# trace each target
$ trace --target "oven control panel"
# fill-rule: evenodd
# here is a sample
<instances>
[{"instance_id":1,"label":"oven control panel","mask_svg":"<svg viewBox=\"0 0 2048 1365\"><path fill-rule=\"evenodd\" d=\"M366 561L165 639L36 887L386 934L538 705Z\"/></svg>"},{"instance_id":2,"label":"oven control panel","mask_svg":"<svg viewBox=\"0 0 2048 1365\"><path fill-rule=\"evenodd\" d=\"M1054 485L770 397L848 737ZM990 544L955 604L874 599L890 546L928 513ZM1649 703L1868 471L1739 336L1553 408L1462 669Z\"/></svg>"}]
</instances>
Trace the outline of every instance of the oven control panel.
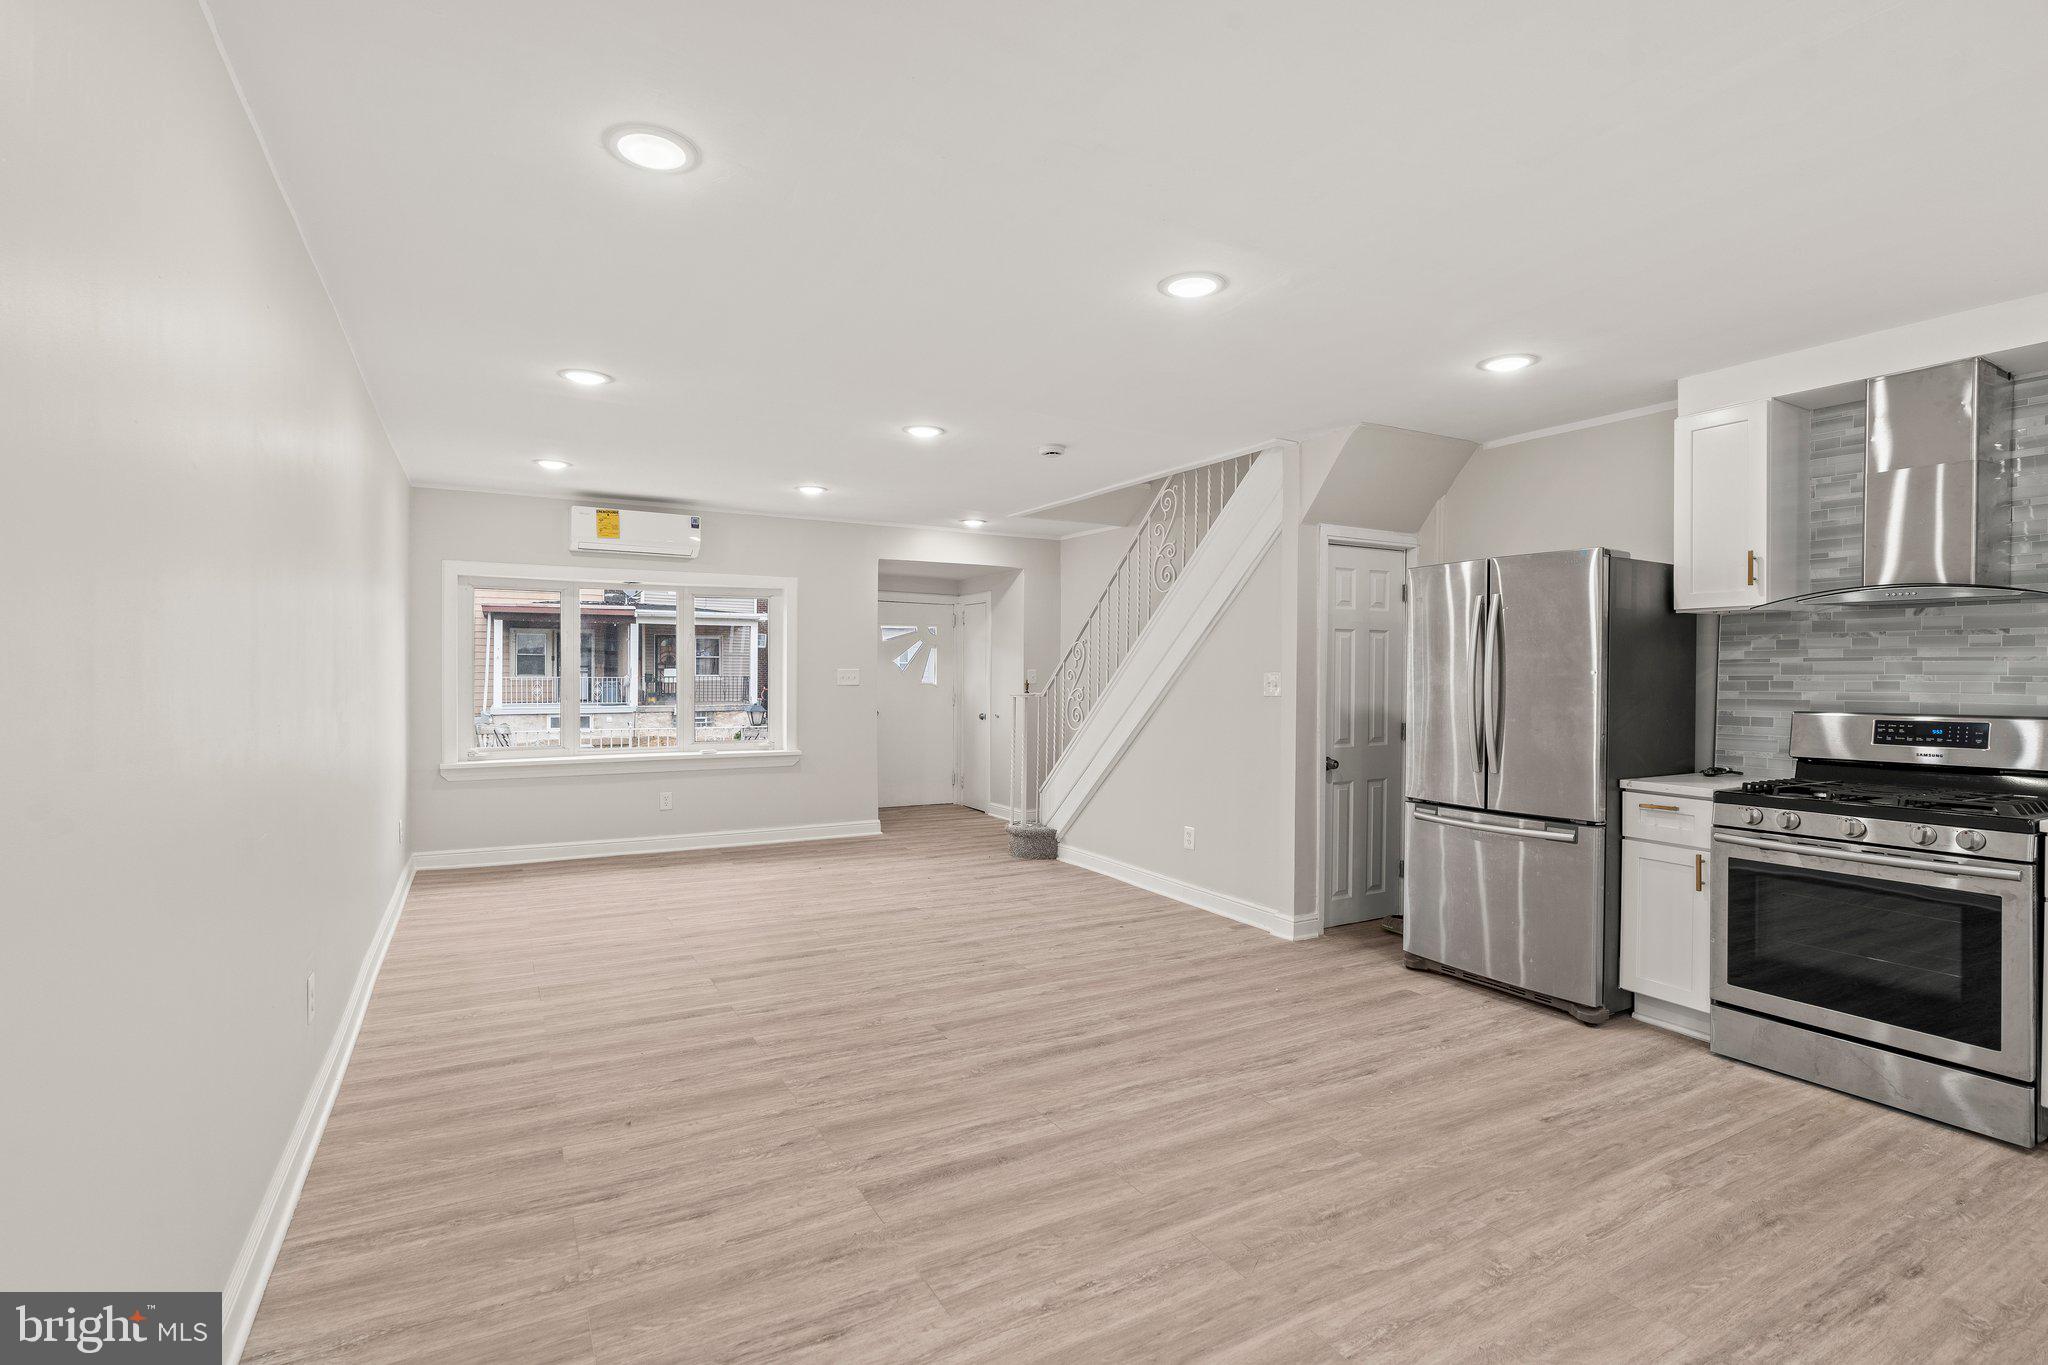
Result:
<instances>
[{"instance_id":1,"label":"oven control panel","mask_svg":"<svg viewBox=\"0 0 2048 1365\"><path fill-rule=\"evenodd\" d=\"M1873 743L1882 746L1915 747L1933 747L1983 750L1989 747L1990 726L1982 722L1943 720L1877 718L1874 722Z\"/></svg>"}]
</instances>

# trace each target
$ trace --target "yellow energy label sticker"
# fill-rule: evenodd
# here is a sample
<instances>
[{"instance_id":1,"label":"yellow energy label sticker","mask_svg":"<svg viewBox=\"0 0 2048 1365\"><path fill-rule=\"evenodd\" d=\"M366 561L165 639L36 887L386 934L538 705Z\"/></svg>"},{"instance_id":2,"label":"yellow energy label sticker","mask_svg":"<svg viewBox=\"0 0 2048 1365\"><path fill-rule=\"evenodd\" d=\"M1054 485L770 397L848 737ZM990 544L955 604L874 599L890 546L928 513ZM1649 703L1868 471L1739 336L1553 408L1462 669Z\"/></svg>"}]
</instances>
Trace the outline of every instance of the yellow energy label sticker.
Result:
<instances>
[{"instance_id":1,"label":"yellow energy label sticker","mask_svg":"<svg viewBox=\"0 0 2048 1365\"><path fill-rule=\"evenodd\" d=\"M596 510L596 533L599 539L618 539L620 535L620 512L615 509L605 509L601 508Z\"/></svg>"}]
</instances>

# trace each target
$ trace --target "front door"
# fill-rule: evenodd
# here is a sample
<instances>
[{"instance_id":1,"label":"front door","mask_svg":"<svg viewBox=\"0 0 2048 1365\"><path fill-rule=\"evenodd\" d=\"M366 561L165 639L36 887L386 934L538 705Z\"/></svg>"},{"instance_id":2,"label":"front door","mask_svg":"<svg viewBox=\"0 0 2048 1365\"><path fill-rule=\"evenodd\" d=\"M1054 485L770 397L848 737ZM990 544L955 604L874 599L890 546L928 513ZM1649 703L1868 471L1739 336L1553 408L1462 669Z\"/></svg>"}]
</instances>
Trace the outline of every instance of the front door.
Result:
<instances>
[{"instance_id":1,"label":"front door","mask_svg":"<svg viewBox=\"0 0 2048 1365\"><path fill-rule=\"evenodd\" d=\"M958 736L955 710L961 666L957 645L956 608L950 604L883 601L880 605L878 804L884 806L947 804L958 801Z\"/></svg>"},{"instance_id":2,"label":"front door","mask_svg":"<svg viewBox=\"0 0 2048 1365\"><path fill-rule=\"evenodd\" d=\"M1403 551L1332 544L1329 551L1323 687L1326 749L1324 924L1328 927L1400 913L1398 865L1401 841L1406 612L1402 591L1407 562Z\"/></svg>"}]
</instances>

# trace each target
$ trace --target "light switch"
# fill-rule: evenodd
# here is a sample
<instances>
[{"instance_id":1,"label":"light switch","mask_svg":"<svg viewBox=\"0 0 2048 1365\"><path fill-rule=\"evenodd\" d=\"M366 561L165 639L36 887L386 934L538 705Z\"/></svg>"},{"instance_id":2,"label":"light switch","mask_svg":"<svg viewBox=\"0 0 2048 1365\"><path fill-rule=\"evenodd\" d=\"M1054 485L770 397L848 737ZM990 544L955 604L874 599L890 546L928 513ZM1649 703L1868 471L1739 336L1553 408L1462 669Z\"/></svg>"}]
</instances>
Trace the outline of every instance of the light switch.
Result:
<instances>
[{"instance_id":1,"label":"light switch","mask_svg":"<svg viewBox=\"0 0 2048 1365\"><path fill-rule=\"evenodd\" d=\"M836 682L838 686L860 686L860 670L856 668L839 668L837 672Z\"/></svg>"},{"instance_id":2,"label":"light switch","mask_svg":"<svg viewBox=\"0 0 2048 1365\"><path fill-rule=\"evenodd\" d=\"M1263 694L1268 697L1276 697L1281 695L1281 674L1277 672L1265 672L1263 682Z\"/></svg>"}]
</instances>

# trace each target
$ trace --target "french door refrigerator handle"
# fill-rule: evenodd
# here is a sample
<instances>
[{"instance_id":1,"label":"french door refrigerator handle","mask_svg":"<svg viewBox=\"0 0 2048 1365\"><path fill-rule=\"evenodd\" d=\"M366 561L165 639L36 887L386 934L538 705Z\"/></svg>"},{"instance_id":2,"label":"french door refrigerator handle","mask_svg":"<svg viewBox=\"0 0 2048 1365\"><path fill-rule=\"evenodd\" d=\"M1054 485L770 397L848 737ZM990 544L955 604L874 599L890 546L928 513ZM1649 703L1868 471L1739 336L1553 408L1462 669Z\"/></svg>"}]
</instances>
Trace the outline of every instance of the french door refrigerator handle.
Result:
<instances>
[{"instance_id":1,"label":"french door refrigerator handle","mask_svg":"<svg viewBox=\"0 0 2048 1365\"><path fill-rule=\"evenodd\" d=\"M1475 752L1475 770L1482 773L1486 770L1487 734L1483 684L1488 613L1490 598L1485 593L1474 596L1475 615L1469 683L1473 725L1473 736Z\"/></svg>"},{"instance_id":2,"label":"french door refrigerator handle","mask_svg":"<svg viewBox=\"0 0 2048 1365\"><path fill-rule=\"evenodd\" d=\"M1577 842L1577 832L1571 829L1533 829L1450 818L1436 813L1417 809L1413 815L1417 820L1451 827L1505 835L1513 837L1558 842Z\"/></svg>"},{"instance_id":3,"label":"french door refrigerator handle","mask_svg":"<svg viewBox=\"0 0 2048 1365\"><path fill-rule=\"evenodd\" d=\"M1713 838L1716 843L1747 846L1767 851L1793 853L1815 858L1888 867L1942 872L1959 877L2011 881L2022 881L2027 874L2022 870L1988 866L1980 867L1947 862L1898 856L1871 851L1834 847L1819 847L1716 831Z\"/></svg>"},{"instance_id":4,"label":"french door refrigerator handle","mask_svg":"<svg viewBox=\"0 0 2048 1365\"><path fill-rule=\"evenodd\" d=\"M1487 729L1491 755L1491 770L1500 772L1504 739L1503 711L1504 705L1504 600L1496 593L1492 598L1491 621L1491 640L1489 652L1490 699Z\"/></svg>"}]
</instances>

